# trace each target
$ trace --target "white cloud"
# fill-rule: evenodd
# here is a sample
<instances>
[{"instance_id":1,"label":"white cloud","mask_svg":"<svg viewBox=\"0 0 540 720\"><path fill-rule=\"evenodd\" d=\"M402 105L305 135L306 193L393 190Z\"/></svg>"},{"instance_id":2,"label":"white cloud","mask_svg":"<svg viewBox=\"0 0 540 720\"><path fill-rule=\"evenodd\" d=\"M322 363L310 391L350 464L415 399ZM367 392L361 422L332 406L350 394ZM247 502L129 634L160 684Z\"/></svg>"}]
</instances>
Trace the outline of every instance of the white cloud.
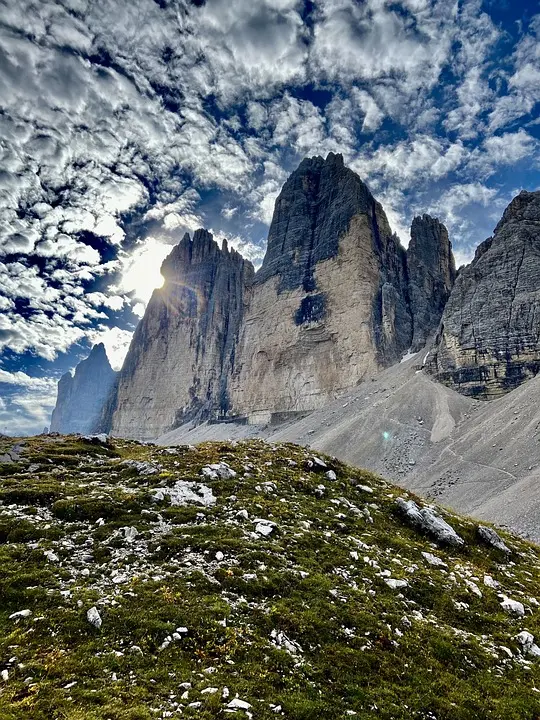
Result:
<instances>
[{"instance_id":1,"label":"white cloud","mask_svg":"<svg viewBox=\"0 0 540 720\"><path fill-rule=\"evenodd\" d=\"M488 207L497 195L497 189L487 187L478 182L453 185L442 193L439 200L430 206L430 211L441 215L441 219L448 225L453 226L458 222L461 215L460 211L464 208L473 204L479 205L483 207Z\"/></svg>"},{"instance_id":2,"label":"white cloud","mask_svg":"<svg viewBox=\"0 0 540 720\"><path fill-rule=\"evenodd\" d=\"M21 371L10 372L5 370L0 369L0 383L4 383L10 385L14 385L30 389L49 390L52 388L56 389L56 381L50 378L36 377L31 376Z\"/></svg>"},{"instance_id":3,"label":"white cloud","mask_svg":"<svg viewBox=\"0 0 540 720\"><path fill-rule=\"evenodd\" d=\"M402 186L420 185L434 179L442 178L458 168L462 163L467 153L463 145L460 141L452 143L424 134L417 136L410 140L401 141L392 145L383 145L373 152L363 151L350 165L363 177L374 175L379 175L389 182Z\"/></svg>"}]
</instances>

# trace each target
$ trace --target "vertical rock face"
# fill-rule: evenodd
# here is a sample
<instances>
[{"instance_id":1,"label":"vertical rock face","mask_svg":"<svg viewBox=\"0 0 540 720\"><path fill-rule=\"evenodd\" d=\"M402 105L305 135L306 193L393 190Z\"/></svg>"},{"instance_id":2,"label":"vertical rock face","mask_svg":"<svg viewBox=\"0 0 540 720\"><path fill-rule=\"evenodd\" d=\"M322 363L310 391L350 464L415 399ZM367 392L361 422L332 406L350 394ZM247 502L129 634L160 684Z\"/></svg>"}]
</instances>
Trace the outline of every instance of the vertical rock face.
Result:
<instances>
[{"instance_id":1,"label":"vertical rock face","mask_svg":"<svg viewBox=\"0 0 540 720\"><path fill-rule=\"evenodd\" d=\"M412 220L411 239L407 251L407 263L409 278L409 295L413 326L412 352L417 352L425 345L429 335L437 329L456 277L455 265L451 246L445 226L435 219L425 214Z\"/></svg>"},{"instance_id":2,"label":"vertical rock face","mask_svg":"<svg viewBox=\"0 0 540 720\"><path fill-rule=\"evenodd\" d=\"M58 384L57 402L51 418L51 432L72 433L86 433L93 432L97 429L102 408L114 383L116 374L112 369L106 354L104 345L100 343L93 347L88 358L77 365L74 376L69 373L64 374Z\"/></svg>"},{"instance_id":3,"label":"vertical rock face","mask_svg":"<svg viewBox=\"0 0 540 720\"><path fill-rule=\"evenodd\" d=\"M163 263L164 286L153 294L144 316L136 330L118 381L111 430L113 434L147 440L189 420L202 420L226 415L230 409L228 381L235 358L236 339L243 314L246 288L252 283L254 267L224 242L221 250L209 232L198 229L192 239L187 233Z\"/></svg>"},{"instance_id":4,"label":"vertical rock face","mask_svg":"<svg viewBox=\"0 0 540 720\"><path fill-rule=\"evenodd\" d=\"M383 209L357 175L344 166L342 156L330 153L326 160L319 157L304 160L288 180L276 202L273 220L269 232L267 254L254 282L240 340L231 386L231 402L236 413L249 416L252 421L266 421L276 414L316 409L345 388L353 386L380 367L396 362L410 344L413 330L409 310L405 252L391 231Z\"/></svg>"},{"instance_id":5,"label":"vertical rock face","mask_svg":"<svg viewBox=\"0 0 540 720\"><path fill-rule=\"evenodd\" d=\"M456 273L445 227L427 216L415 219L408 255L392 232L383 209L357 174L344 166L342 155L330 155L305 159L286 182L276 202L265 259L258 273L225 243L221 250L207 231L197 230L192 240L187 234L163 264L164 288L155 291L136 332L119 378L103 409L101 426L114 434L150 440L185 422L241 416L252 422L267 422L294 413L312 410L401 358L413 341L419 347L436 326Z\"/></svg>"},{"instance_id":6,"label":"vertical rock face","mask_svg":"<svg viewBox=\"0 0 540 720\"><path fill-rule=\"evenodd\" d=\"M428 369L441 381L466 394L487 398L494 397L514 388L540 370L540 192L528 192L522 191L508 206L492 237L478 247L473 262L460 272L445 309L435 348L428 359Z\"/></svg>"}]
</instances>

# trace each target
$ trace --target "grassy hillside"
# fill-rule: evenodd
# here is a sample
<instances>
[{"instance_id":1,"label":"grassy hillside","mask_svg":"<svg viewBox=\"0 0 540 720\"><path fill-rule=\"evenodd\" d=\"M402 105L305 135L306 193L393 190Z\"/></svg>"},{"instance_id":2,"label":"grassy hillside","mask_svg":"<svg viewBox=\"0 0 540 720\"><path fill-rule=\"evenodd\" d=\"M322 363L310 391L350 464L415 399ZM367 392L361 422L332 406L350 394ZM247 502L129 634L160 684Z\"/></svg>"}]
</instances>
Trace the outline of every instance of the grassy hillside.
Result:
<instances>
[{"instance_id":1,"label":"grassy hillside","mask_svg":"<svg viewBox=\"0 0 540 720\"><path fill-rule=\"evenodd\" d=\"M481 542L474 521L439 511L465 541L462 547L443 547L409 526L396 510L396 497L412 497L373 475L293 445L270 445L256 441L205 444L197 447L162 448L117 440L105 444L75 437L43 436L26 440L0 463L0 714L1 720L74 720L144 720L181 717L190 718L389 718L534 720L540 716L540 652L523 630L540 638L540 560L538 548L501 532L510 555ZM0 439L0 455L13 449L14 439Z\"/></svg>"}]
</instances>

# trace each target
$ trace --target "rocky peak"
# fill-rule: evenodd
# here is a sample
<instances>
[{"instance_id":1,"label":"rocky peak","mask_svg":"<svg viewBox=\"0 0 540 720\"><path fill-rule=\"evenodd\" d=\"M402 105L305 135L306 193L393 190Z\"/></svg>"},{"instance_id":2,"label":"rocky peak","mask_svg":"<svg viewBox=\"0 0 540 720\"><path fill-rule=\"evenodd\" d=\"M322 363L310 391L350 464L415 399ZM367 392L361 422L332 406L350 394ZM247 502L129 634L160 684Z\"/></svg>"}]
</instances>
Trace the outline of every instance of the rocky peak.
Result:
<instances>
[{"instance_id":1,"label":"rocky peak","mask_svg":"<svg viewBox=\"0 0 540 720\"><path fill-rule=\"evenodd\" d=\"M507 207L492 237L479 246L472 263L460 272L445 309L436 346L427 365L439 380L466 394L487 398L494 397L510 390L540 371L540 247L540 192L522 191Z\"/></svg>"},{"instance_id":2,"label":"rocky peak","mask_svg":"<svg viewBox=\"0 0 540 720\"><path fill-rule=\"evenodd\" d=\"M228 380L234 361L236 340L244 309L244 294L252 282L254 273L252 264L224 242L219 246L209 231L200 228L192 237L187 233L162 264L162 273L165 278L164 286L154 292L143 318L137 328L120 376L111 430L117 434L144 439L148 439L187 420L202 420L226 415L229 409Z\"/></svg>"},{"instance_id":3,"label":"rocky peak","mask_svg":"<svg viewBox=\"0 0 540 720\"><path fill-rule=\"evenodd\" d=\"M415 353L424 346L430 334L436 330L456 277L455 263L446 227L435 218L425 214L412 219L411 238L407 251L407 262L409 281L409 297L413 322L413 336L411 350Z\"/></svg>"},{"instance_id":4,"label":"rocky peak","mask_svg":"<svg viewBox=\"0 0 540 720\"><path fill-rule=\"evenodd\" d=\"M342 156L331 153L324 159L320 156L305 159L287 181L277 199L268 238L267 254L256 276L239 342L237 370L231 384L233 407L252 422L267 422L291 412L304 412L319 407L338 393L361 382L365 377L398 360L410 345L412 332L409 308L405 251L391 230L383 209L357 174L344 165Z\"/></svg>"},{"instance_id":5,"label":"rocky peak","mask_svg":"<svg viewBox=\"0 0 540 720\"><path fill-rule=\"evenodd\" d=\"M517 222L531 222L536 223L540 222L540 191L535 191L531 192L522 190L510 203L505 210L501 220L495 229L495 234L499 233L505 225Z\"/></svg>"},{"instance_id":6,"label":"rocky peak","mask_svg":"<svg viewBox=\"0 0 540 720\"><path fill-rule=\"evenodd\" d=\"M66 433L78 432L83 433L93 432L99 424L102 409L114 383L116 375L109 362L104 345L100 343L93 347L88 357L77 365L73 377L70 372L63 375L58 384L57 402L51 418L51 431Z\"/></svg>"},{"instance_id":7,"label":"rocky peak","mask_svg":"<svg viewBox=\"0 0 540 720\"><path fill-rule=\"evenodd\" d=\"M304 159L294 173L289 177L276 201L273 217L269 232L267 250L263 264L256 277L258 285L275 275L279 276L278 290L291 290L300 287L309 292L314 289L313 271L316 264L337 254L339 238L346 231L353 216L359 213L371 212L375 202L368 188L353 171L345 167L342 155L330 153L325 160L319 156Z\"/></svg>"}]
</instances>

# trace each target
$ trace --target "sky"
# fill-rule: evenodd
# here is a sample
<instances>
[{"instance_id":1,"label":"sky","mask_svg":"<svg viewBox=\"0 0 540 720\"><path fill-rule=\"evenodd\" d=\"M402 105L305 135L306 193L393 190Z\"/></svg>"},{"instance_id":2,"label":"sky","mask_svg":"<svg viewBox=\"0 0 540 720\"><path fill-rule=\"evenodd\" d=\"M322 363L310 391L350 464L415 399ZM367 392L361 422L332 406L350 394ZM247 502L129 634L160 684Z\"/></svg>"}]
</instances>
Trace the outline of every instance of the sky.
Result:
<instances>
[{"instance_id":1,"label":"sky","mask_svg":"<svg viewBox=\"0 0 540 720\"><path fill-rule=\"evenodd\" d=\"M490 236L506 205L518 191L540 189L540 1L525 0L0 0L0 433L21 434L40 432L49 424L59 376L74 368L96 342L104 342L114 367L120 367L133 331L155 286L161 285L160 263L184 234L203 226L227 240L258 266L262 259L274 202L285 179L304 157L339 151L383 204L392 227L407 246L411 218L426 211L447 224L458 264L469 262L477 244Z\"/></svg>"}]
</instances>

